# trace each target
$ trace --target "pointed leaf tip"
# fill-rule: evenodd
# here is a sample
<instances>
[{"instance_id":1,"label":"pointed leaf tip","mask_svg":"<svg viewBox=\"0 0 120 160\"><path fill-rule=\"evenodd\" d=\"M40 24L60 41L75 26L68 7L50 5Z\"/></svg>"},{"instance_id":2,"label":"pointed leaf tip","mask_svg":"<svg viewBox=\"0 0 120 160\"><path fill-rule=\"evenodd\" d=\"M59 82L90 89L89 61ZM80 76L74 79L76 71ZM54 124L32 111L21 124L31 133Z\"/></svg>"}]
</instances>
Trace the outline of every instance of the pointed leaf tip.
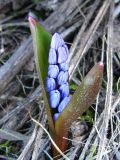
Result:
<instances>
[{"instance_id":1,"label":"pointed leaf tip","mask_svg":"<svg viewBox=\"0 0 120 160\"><path fill-rule=\"evenodd\" d=\"M101 69L103 70L104 66L103 62L101 61L97 63L99 64L98 65L100 68Z\"/></svg>"},{"instance_id":2,"label":"pointed leaf tip","mask_svg":"<svg viewBox=\"0 0 120 160\"><path fill-rule=\"evenodd\" d=\"M31 12L29 12L28 17L28 19L29 23L34 25L38 22L38 18Z\"/></svg>"}]
</instances>

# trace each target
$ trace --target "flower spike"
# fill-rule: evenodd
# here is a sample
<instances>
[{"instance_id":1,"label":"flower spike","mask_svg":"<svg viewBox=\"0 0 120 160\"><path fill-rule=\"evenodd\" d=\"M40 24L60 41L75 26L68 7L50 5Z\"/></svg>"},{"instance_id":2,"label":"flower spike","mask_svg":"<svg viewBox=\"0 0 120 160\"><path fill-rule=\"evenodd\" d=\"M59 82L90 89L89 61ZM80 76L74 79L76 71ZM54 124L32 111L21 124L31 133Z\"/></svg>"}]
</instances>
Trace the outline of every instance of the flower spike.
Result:
<instances>
[{"instance_id":1,"label":"flower spike","mask_svg":"<svg viewBox=\"0 0 120 160\"><path fill-rule=\"evenodd\" d=\"M60 110L60 112L64 109L68 102L69 90L69 86L67 80L68 82L68 66L69 66L67 62L68 54L68 50L67 46L66 46L64 41L61 36L57 33L55 33L52 37L51 43L51 47L49 53L49 58L48 63L49 61L48 72L48 77L46 81L46 87L47 91L49 94L50 104L52 109L56 109L52 111L55 112L54 117L53 115L53 120L56 121L59 116L57 115L60 115L59 110ZM59 109L58 108L59 104L60 106L61 109Z\"/></svg>"}]
</instances>

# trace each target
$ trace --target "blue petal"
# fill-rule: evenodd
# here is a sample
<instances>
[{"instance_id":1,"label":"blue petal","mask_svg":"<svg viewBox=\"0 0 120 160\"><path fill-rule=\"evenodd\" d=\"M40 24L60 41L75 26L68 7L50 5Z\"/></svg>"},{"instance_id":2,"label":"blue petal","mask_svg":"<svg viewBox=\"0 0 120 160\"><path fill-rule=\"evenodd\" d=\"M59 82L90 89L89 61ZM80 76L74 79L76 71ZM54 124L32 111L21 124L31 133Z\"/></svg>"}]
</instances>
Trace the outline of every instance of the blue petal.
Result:
<instances>
[{"instance_id":1,"label":"blue petal","mask_svg":"<svg viewBox=\"0 0 120 160\"><path fill-rule=\"evenodd\" d=\"M60 70L67 71L68 71L69 67L69 64L65 62L66 63L62 63L59 65L60 69Z\"/></svg>"},{"instance_id":2,"label":"blue petal","mask_svg":"<svg viewBox=\"0 0 120 160\"><path fill-rule=\"evenodd\" d=\"M61 113L56 113L53 115L53 119L55 122L58 118L60 114Z\"/></svg>"},{"instance_id":3,"label":"blue petal","mask_svg":"<svg viewBox=\"0 0 120 160\"><path fill-rule=\"evenodd\" d=\"M59 67L56 65L49 65L48 70L48 76L52 78L56 78L59 72Z\"/></svg>"},{"instance_id":4,"label":"blue petal","mask_svg":"<svg viewBox=\"0 0 120 160\"><path fill-rule=\"evenodd\" d=\"M58 107L58 111L61 112L62 112L65 107L66 107L70 100L70 97L65 97L61 102Z\"/></svg>"},{"instance_id":5,"label":"blue petal","mask_svg":"<svg viewBox=\"0 0 120 160\"><path fill-rule=\"evenodd\" d=\"M61 94L61 98L63 98L69 95L69 85L70 84L66 83L62 85L61 85L59 89L59 90Z\"/></svg>"},{"instance_id":6,"label":"blue petal","mask_svg":"<svg viewBox=\"0 0 120 160\"><path fill-rule=\"evenodd\" d=\"M52 108L56 108L59 104L60 100L60 92L57 90L53 90L52 92L51 90L49 97L50 95L49 99L50 97L50 104Z\"/></svg>"},{"instance_id":7,"label":"blue petal","mask_svg":"<svg viewBox=\"0 0 120 160\"><path fill-rule=\"evenodd\" d=\"M46 80L46 90L49 92L55 89L56 88L56 84L54 79L52 78L47 77Z\"/></svg>"},{"instance_id":8,"label":"blue petal","mask_svg":"<svg viewBox=\"0 0 120 160\"><path fill-rule=\"evenodd\" d=\"M49 64L56 64L57 62L57 57L55 49L51 48L49 52L49 59L48 57Z\"/></svg>"},{"instance_id":9,"label":"blue petal","mask_svg":"<svg viewBox=\"0 0 120 160\"><path fill-rule=\"evenodd\" d=\"M61 71L60 71L57 77L57 81L59 85L61 85L67 82L68 78L68 72L66 71L67 72Z\"/></svg>"},{"instance_id":10,"label":"blue petal","mask_svg":"<svg viewBox=\"0 0 120 160\"><path fill-rule=\"evenodd\" d=\"M61 63L66 62L66 61L68 57L67 53L66 55L66 50L63 46L58 48L58 53L57 51L58 55L58 63Z\"/></svg>"},{"instance_id":11,"label":"blue petal","mask_svg":"<svg viewBox=\"0 0 120 160\"><path fill-rule=\"evenodd\" d=\"M65 44L64 41L61 36L57 33L55 33L52 37L51 44L51 48L52 48L56 50L59 49L57 48Z\"/></svg>"}]
</instances>

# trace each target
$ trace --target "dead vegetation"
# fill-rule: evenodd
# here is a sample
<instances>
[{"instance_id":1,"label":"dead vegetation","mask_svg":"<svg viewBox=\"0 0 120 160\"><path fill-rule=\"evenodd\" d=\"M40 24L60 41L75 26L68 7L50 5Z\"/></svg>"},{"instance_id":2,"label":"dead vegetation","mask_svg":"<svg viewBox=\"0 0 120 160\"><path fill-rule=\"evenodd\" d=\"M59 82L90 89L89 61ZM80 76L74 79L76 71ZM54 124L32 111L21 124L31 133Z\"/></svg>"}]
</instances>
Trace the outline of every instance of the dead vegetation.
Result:
<instances>
[{"instance_id":1,"label":"dead vegetation","mask_svg":"<svg viewBox=\"0 0 120 160\"><path fill-rule=\"evenodd\" d=\"M120 75L120 31L119 27L120 23L120 4L119 0L85 0L87 1L79 0L55 0L36 1L27 1L11 0L1 1L0 6L0 32L0 128L0 159L13 160L35 160L50 159L50 144L51 144L49 135L45 132L44 128L48 129L47 121L47 117L44 110L44 103L42 98L41 87L39 84L38 76L35 67L33 55L32 39L31 38L27 19L27 15L30 10L34 11L40 17L40 23L52 33L57 32L61 33L61 34L68 44L70 51L69 59L70 65L69 73L70 75L70 80L74 90L75 86L80 84L82 79L94 64L99 61L103 61L105 65L103 81L101 89L95 103L90 107L90 111L94 113L91 119L93 119L92 125L87 122L81 122L78 120L71 128L70 145L68 151L65 153L69 160L88 160L92 159L101 160L119 160L120 158ZM43 128L34 122L34 119L41 123Z\"/></svg>"}]
</instances>

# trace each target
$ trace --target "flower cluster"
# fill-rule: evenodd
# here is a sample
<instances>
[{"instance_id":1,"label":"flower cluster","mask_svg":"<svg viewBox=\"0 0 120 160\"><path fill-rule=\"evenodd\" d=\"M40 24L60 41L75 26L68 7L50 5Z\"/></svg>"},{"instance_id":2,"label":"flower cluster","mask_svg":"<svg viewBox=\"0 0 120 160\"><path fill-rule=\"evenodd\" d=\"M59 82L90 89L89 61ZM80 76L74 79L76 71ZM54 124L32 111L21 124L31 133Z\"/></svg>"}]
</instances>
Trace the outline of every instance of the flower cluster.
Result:
<instances>
[{"instance_id":1,"label":"flower cluster","mask_svg":"<svg viewBox=\"0 0 120 160\"><path fill-rule=\"evenodd\" d=\"M69 66L67 62L69 52L67 47L64 41L61 36L57 33L55 33L52 38L51 43L51 48L50 48L48 61L49 61L48 71L48 75L46 79L46 89L48 93L49 91L49 99L51 108L54 109L54 114L53 119L56 120L67 104L70 100L69 93L68 74L68 68Z\"/></svg>"}]
</instances>

